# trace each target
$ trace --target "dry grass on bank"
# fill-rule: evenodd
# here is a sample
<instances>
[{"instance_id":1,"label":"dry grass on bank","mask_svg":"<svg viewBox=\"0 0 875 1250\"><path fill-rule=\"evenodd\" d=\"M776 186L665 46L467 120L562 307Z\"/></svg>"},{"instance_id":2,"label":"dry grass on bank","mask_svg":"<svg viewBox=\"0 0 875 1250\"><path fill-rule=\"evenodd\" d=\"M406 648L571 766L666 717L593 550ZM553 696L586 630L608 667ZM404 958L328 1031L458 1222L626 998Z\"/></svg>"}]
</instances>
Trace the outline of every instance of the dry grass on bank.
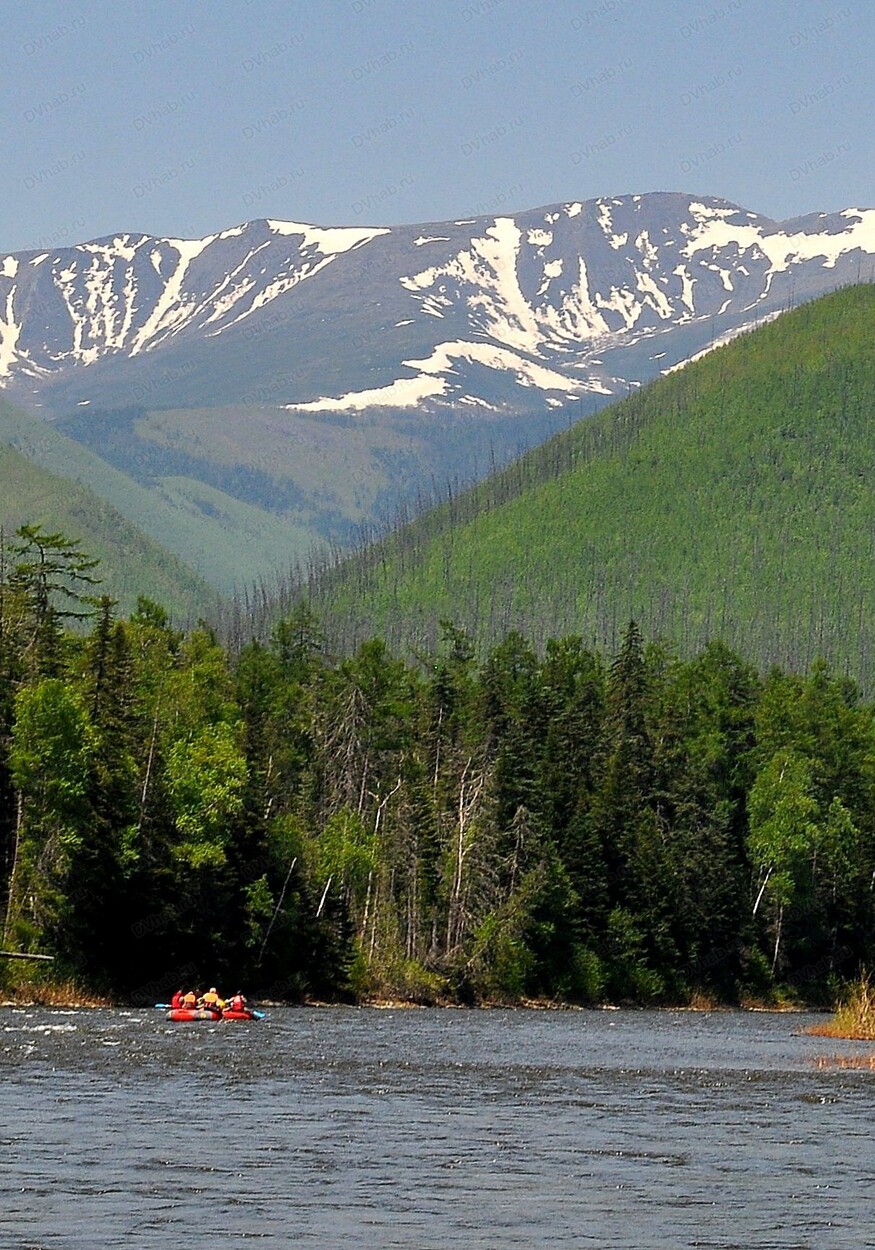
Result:
<instances>
[{"instance_id":1,"label":"dry grass on bank","mask_svg":"<svg viewBox=\"0 0 875 1250\"><path fill-rule=\"evenodd\" d=\"M106 1007L113 1006L111 1000L95 995L79 986L74 981L60 981L49 983L29 982L25 981L17 982L8 981L0 986L0 1005L17 1007L36 1006L63 1008L92 1007Z\"/></svg>"},{"instance_id":2,"label":"dry grass on bank","mask_svg":"<svg viewBox=\"0 0 875 1250\"><path fill-rule=\"evenodd\" d=\"M856 1040L875 1041L875 988L870 982L868 975L864 975L861 980L853 989L846 1001L840 1004L834 1016L824 1024L812 1026L808 1031L812 1035Z\"/></svg>"}]
</instances>

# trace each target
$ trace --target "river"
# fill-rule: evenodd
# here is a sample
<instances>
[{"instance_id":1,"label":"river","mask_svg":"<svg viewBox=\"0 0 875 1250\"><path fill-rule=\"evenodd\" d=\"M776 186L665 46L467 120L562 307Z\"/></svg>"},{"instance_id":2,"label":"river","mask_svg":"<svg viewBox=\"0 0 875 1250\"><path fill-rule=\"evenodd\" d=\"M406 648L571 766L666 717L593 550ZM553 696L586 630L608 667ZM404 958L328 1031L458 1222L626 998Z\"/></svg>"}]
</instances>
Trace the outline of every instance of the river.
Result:
<instances>
[{"instance_id":1,"label":"river","mask_svg":"<svg viewBox=\"0 0 875 1250\"><path fill-rule=\"evenodd\" d=\"M159 1011L2 1009L0 1015L0 1242L4 1250L93 1250L204 1245L228 1229L236 1241L303 1247L431 1248L578 1247L669 1250L679 1247L857 1249L875 1246L875 1151L872 1144L875 1073L818 1068L817 1056L867 1054L873 1048L805 1036L812 1017L750 1013L472 1011L468 1010L272 1009L261 1023L169 1025Z\"/></svg>"}]
</instances>

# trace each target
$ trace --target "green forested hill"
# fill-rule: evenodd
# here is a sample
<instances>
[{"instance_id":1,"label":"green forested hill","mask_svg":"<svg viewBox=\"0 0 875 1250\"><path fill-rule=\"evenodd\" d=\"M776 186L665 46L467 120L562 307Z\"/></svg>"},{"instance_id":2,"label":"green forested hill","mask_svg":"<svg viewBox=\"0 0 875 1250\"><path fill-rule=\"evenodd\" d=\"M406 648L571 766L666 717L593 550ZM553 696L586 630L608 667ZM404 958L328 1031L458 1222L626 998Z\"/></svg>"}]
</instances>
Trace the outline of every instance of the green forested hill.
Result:
<instances>
[{"instance_id":1,"label":"green forested hill","mask_svg":"<svg viewBox=\"0 0 875 1250\"><path fill-rule=\"evenodd\" d=\"M0 397L0 444L11 446L29 461L58 476L83 483L138 530L188 568L223 593L229 594L275 566L291 545L288 527L262 511L181 474L164 476L146 486L135 476L69 436L57 425L37 417Z\"/></svg>"},{"instance_id":2,"label":"green forested hill","mask_svg":"<svg viewBox=\"0 0 875 1250\"><path fill-rule=\"evenodd\" d=\"M844 289L782 316L551 440L477 488L442 505L353 559L321 575L311 589L314 603L347 643L376 631L398 644L433 638L439 618L449 618L485 641L516 627L539 639L567 632L613 646L625 622L633 616L651 636L662 633L688 652L716 634L761 662L804 668L818 653L875 687L875 315L875 286Z\"/></svg>"},{"instance_id":3,"label":"green forested hill","mask_svg":"<svg viewBox=\"0 0 875 1250\"><path fill-rule=\"evenodd\" d=\"M58 476L32 462L7 445L0 442L0 522L8 543L22 524L38 524L46 531L62 531L68 538L80 540L82 551L99 559L100 591L112 595L128 610L142 594L159 602L182 621L193 620L215 608L218 596L184 564L129 523L118 511L81 483Z\"/></svg>"}]
</instances>

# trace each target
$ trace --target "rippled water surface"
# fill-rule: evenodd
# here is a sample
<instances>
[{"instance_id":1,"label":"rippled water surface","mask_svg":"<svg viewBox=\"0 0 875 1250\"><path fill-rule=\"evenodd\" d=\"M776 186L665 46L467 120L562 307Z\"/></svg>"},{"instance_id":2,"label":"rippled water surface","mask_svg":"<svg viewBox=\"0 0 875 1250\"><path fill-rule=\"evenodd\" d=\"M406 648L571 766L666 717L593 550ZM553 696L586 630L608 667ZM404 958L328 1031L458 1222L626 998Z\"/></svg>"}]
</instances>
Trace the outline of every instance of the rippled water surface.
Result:
<instances>
[{"instance_id":1,"label":"rippled water surface","mask_svg":"<svg viewBox=\"0 0 875 1250\"><path fill-rule=\"evenodd\" d=\"M234 1241L263 1240L279 1246L368 1247L586 1247L670 1250L674 1247L847 1248L875 1247L875 1074L817 1068L818 1055L867 1053L860 1045L805 1037L806 1016L714 1013L437 1011L356 1009L277 1009L259 1024L168 1025L160 1012L0 1008L0 1247L99 1250L105 1247L205 1246L228 1229Z\"/></svg>"}]
</instances>

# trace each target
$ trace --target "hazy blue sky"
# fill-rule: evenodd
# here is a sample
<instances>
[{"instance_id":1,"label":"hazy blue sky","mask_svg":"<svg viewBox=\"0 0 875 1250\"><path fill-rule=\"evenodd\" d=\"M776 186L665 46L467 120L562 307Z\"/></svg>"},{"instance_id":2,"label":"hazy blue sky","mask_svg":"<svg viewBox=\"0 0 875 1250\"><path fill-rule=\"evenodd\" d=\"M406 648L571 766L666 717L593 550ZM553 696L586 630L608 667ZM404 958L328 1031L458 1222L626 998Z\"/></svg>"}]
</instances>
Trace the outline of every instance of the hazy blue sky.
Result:
<instances>
[{"instance_id":1,"label":"hazy blue sky","mask_svg":"<svg viewBox=\"0 0 875 1250\"><path fill-rule=\"evenodd\" d=\"M466 217L600 195L675 189L722 196L777 218L851 206L875 207L872 53L875 49L875 6L871 0L590 0L221 0L98 3L94 0L3 0L0 53L5 182L0 207L0 251L68 243L123 230L191 237L264 215L325 224L385 224Z\"/></svg>"}]
</instances>

